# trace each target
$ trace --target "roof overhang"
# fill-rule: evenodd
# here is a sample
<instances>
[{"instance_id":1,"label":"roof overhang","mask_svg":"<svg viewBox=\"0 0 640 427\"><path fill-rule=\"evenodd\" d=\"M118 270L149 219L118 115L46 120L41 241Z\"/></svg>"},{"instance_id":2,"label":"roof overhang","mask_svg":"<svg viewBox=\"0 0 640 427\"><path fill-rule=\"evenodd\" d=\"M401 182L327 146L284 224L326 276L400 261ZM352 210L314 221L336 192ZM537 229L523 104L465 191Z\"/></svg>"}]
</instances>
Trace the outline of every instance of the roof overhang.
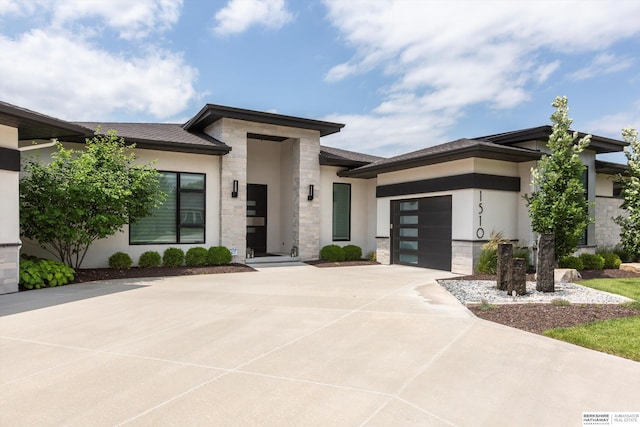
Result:
<instances>
[{"instance_id":1,"label":"roof overhang","mask_svg":"<svg viewBox=\"0 0 640 427\"><path fill-rule=\"evenodd\" d=\"M2 102L0 102L0 124L18 129L18 138L20 141L31 140L38 140L56 138L61 139L69 137L85 137L91 135L92 131L87 128L26 109Z\"/></svg>"},{"instance_id":2,"label":"roof overhang","mask_svg":"<svg viewBox=\"0 0 640 427\"><path fill-rule=\"evenodd\" d=\"M552 133L553 129L550 125L543 126L519 130L475 138L473 139L490 141L497 144L506 145L513 145L519 143L531 141L541 141L546 143ZM629 144L623 141L595 135L591 135L591 142L589 147L599 154L617 152L621 152ZM588 135L578 131L578 139Z\"/></svg>"},{"instance_id":3,"label":"roof overhang","mask_svg":"<svg viewBox=\"0 0 640 427\"><path fill-rule=\"evenodd\" d=\"M616 175L620 174L624 174L628 173L628 166L623 164L602 161L600 160L596 160L595 163L596 172L600 174Z\"/></svg>"},{"instance_id":4,"label":"roof overhang","mask_svg":"<svg viewBox=\"0 0 640 427\"><path fill-rule=\"evenodd\" d=\"M324 136L339 132L344 126L344 124L308 119L278 114L257 111L225 106L211 104L207 104L191 119L183 125L184 129L193 132L202 132L208 126L223 118L227 118L260 123L306 129L320 131L320 136Z\"/></svg>"},{"instance_id":5,"label":"roof overhang","mask_svg":"<svg viewBox=\"0 0 640 427\"><path fill-rule=\"evenodd\" d=\"M412 158L389 162L384 162L378 165L374 163L370 165L357 169L339 172L338 175L343 177L364 178L374 178L379 174L452 161L470 158L480 158L513 162L518 163L533 161L540 159L542 153L534 151L521 149L516 149L509 147L491 146L479 143L476 145L460 148L438 153L431 154L420 157Z\"/></svg>"}]
</instances>

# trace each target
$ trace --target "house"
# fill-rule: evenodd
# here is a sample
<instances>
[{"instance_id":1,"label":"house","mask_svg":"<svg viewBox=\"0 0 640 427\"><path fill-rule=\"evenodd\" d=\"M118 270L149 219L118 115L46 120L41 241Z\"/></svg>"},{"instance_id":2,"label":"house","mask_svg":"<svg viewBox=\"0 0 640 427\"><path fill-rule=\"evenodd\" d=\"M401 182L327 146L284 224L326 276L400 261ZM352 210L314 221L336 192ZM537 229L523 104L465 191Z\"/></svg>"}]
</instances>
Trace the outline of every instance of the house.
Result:
<instances>
[{"instance_id":1,"label":"house","mask_svg":"<svg viewBox=\"0 0 640 427\"><path fill-rule=\"evenodd\" d=\"M209 104L184 124L143 123L65 122L7 104L0 104L3 123L0 145L13 153L11 176L6 177L14 210L6 214L10 221L2 224L2 240L17 243L17 149L27 150L34 139L45 142L56 137L67 146L79 148L93 132L113 129L128 142L136 144L135 152L140 162L151 163L161 172L168 200L151 216L128 226L120 233L92 244L83 267L105 267L109 256L117 251L125 251L135 260L147 250L163 251L170 246L182 247L224 245L232 250L235 262L255 262L264 259L317 259L321 247L328 244L356 244L366 252L375 252L380 263L394 263L441 269L463 274L472 272L482 245L494 231L530 246L535 240L522 196L530 191L530 170L545 150L551 127L545 126L471 139L462 139L386 159L321 145L321 141L342 130L343 124ZM595 203L592 214L597 221L587 229L581 250L594 250L597 245L615 245L619 239L619 230L610 217L618 215L620 200L615 198L613 176L625 168L621 165L597 161L595 154L622 151L625 142L596 136L581 157L586 165L585 184L589 200ZM22 250L37 255L43 254L33 242L24 241ZM49 125L40 132L28 132L38 126L39 120ZM37 151L44 156L54 148L45 145ZM27 114L30 122L13 119ZM15 246L11 253L14 261L18 251Z\"/></svg>"}]
</instances>

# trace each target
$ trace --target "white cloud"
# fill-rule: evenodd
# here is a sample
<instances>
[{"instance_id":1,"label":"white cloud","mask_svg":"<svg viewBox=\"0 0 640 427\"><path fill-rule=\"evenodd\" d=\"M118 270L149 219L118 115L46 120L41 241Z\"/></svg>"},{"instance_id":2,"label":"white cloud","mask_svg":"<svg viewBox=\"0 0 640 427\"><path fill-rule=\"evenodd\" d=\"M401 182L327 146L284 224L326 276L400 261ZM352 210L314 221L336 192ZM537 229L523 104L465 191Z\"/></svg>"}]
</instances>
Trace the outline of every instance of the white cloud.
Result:
<instances>
[{"instance_id":1,"label":"white cloud","mask_svg":"<svg viewBox=\"0 0 640 427\"><path fill-rule=\"evenodd\" d=\"M131 114L149 114L159 119L164 119L180 113L196 95L192 84L197 74L195 69L185 64L181 55L160 50L151 50L143 55L135 57L119 56L98 48L72 34L54 33L41 30L33 30L15 39L0 36L0 81L12 83L0 86L0 98L9 102L68 120L107 120L115 111L124 111Z\"/></svg>"},{"instance_id":2,"label":"white cloud","mask_svg":"<svg viewBox=\"0 0 640 427\"><path fill-rule=\"evenodd\" d=\"M387 147L395 143L420 147L433 144L427 137L433 134L433 123L437 123L435 133L437 140L455 120L438 120L439 116L460 118L470 106L485 105L498 109L513 108L527 101L540 84L552 78L565 58L570 60L572 55L594 52L601 55L589 72L598 73L612 72L629 65L624 59L602 53L616 42L640 33L636 18L640 13L640 1L619 1L614 8L606 2L595 1L527 2L483 1L436 1L422 2L403 0L370 2L366 0L324 0L328 10L328 18L354 50L353 57L335 66L324 76L327 82L349 79L374 70L383 72L392 81L385 91L385 99L371 111L370 120L363 117L350 123L351 115L341 119L349 125L334 141L350 145L352 135L359 134L369 140L366 130L350 130L355 126L383 123L396 129L409 125L399 114L410 114L412 126L402 129L402 137L377 138L373 143L380 147Z\"/></svg>"},{"instance_id":3,"label":"white cloud","mask_svg":"<svg viewBox=\"0 0 640 427\"><path fill-rule=\"evenodd\" d=\"M234 34L243 32L252 26L257 25L272 29L279 29L293 19L293 15L287 10L284 0L230 0L228 4L222 9L217 12L215 16L216 25L214 28L214 32L220 35Z\"/></svg>"},{"instance_id":4,"label":"white cloud","mask_svg":"<svg viewBox=\"0 0 640 427\"><path fill-rule=\"evenodd\" d=\"M0 0L0 15L8 15L27 16L36 14L41 18L43 14L50 14L49 26L56 29L68 29L68 27L88 18L96 18L109 27L119 32L120 37L128 40L145 38L151 34L166 30L176 23L179 17L183 0L108 0L36 0L24 1ZM86 27L83 32L90 31Z\"/></svg>"},{"instance_id":5,"label":"white cloud","mask_svg":"<svg viewBox=\"0 0 640 427\"><path fill-rule=\"evenodd\" d=\"M603 53L596 56L590 64L570 74L569 78L576 80L585 80L600 75L609 74L629 68L633 65L633 59L626 57L622 57L609 53Z\"/></svg>"}]
</instances>

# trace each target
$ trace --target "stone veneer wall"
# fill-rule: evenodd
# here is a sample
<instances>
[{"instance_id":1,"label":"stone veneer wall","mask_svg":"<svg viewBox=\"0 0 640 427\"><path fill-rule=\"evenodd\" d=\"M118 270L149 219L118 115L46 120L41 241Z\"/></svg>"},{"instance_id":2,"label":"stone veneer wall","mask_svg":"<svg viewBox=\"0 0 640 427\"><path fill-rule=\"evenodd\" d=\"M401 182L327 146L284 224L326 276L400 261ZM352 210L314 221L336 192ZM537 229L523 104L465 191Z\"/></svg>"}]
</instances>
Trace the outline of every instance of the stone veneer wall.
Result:
<instances>
[{"instance_id":1,"label":"stone veneer wall","mask_svg":"<svg viewBox=\"0 0 640 427\"><path fill-rule=\"evenodd\" d=\"M298 247L300 257L304 260L310 260L319 258L320 244L320 199L322 195L320 191L320 166L318 161L320 152L319 135L315 137L302 137L294 145L294 170L298 170L298 176L294 177L294 216L293 241ZM313 201L308 201L309 185L314 185L314 197Z\"/></svg>"},{"instance_id":2,"label":"stone veneer wall","mask_svg":"<svg viewBox=\"0 0 640 427\"><path fill-rule=\"evenodd\" d=\"M0 245L0 294L14 292L18 292L18 283L19 279L18 275L19 267L18 269L19 257L19 247L16 243L12 245Z\"/></svg>"},{"instance_id":3,"label":"stone veneer wall","mask_svg":"<svg viewBox=\"0 0 640 427\"><path fill-rule=\"evenodd\" d=\"M452 240L452 265L451 269L452 273L463 274L473 274L475 265L479 258L482 246L485 242L478 242L462 240Z\"/></svg>"},{"instance_id":4,"label":"stone veneer wall","mask_svg":"<svg viewBox=\"0 0 640 427\"><path fill-rule=\"evenodd\" d=\"M247 131L241 122L226 119L222 119L212 125L208 132L213 137L231 146L232 150L227 154L221 157L220 180L220 245L225 246L230 249L236 249L238 254L234 256L233 262L245 263L246 257L246 210L247 162ZM238 198L231 198L233 180L238 180Z\"/></svg>"},{"instance_id":5,"label":"stone veneer wall","mask_svg":"<svg viewBox=\"0 0 640 427\"><path fill-rule=\"evenodd\" d=\"M620 207L623 200L618 198L606 197L596 197L595 216L595 244L600 247L610 247L614 246L620 242L620 227L612 219L621 215L625 216L625 210Z\"/></svg>"},{"instance_id":6,"label":"stone veneer wall","mask_svg":"<svg viewBox=\"0 0 640 427\"><path fill-rule=\"evenodd\" d=\"M390 244L390 238L386 237L376 237L376 261L384 265L388 265L391 263Z\"/></svg>"}]
</instances>

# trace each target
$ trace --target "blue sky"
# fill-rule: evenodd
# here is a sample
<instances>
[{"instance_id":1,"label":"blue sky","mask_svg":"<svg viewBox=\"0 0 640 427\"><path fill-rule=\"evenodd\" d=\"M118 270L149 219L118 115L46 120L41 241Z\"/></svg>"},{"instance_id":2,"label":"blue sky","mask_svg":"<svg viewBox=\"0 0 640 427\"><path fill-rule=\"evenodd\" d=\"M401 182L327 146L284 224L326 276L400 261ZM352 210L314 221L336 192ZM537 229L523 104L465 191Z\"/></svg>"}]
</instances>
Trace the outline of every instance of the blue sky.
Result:
<instances>
[{"instance_id":1,"label":"blue sky","mask_svg":"<svg viewBox=\"0 0 640 427\"><path fill-rule=\"evenodd\" d=\"M463 137L471 137L548 124L555 95L568 95L574 129L619 139L622 126L640 127L640 1L593 1L465 1L407 0L389 1L357 0L0 0L0 100L71 121L185 122L206 103L211 103L345 123L342 133L325 138L323 144L387 157ZM623 163L624 155L602 157Z\"/></svg>"}]
</instances>

